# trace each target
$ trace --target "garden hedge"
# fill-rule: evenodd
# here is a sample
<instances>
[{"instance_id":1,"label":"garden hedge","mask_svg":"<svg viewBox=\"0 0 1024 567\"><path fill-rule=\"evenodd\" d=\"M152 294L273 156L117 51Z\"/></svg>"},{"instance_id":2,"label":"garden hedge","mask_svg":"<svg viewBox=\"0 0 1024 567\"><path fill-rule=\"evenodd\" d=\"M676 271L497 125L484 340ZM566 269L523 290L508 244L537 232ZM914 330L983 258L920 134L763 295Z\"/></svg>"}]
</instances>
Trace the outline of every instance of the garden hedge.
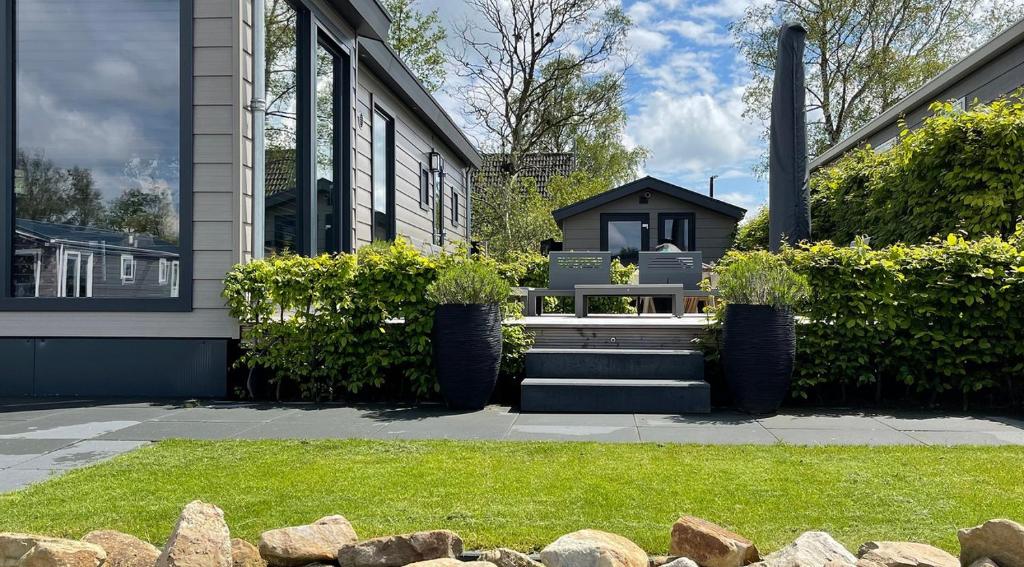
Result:
<instances>
[{"instance_id":1,"label":"garden hedge","mask_svg":"<svg viewBox=\"0 0 1024 567\"><path fill-rule=\"evenodd\" d=\"M797 360L793 389L794 396L819 402L849 402L855 399L904 404L966 403L972 399L994 406L1019 405L1020 385L1014 381L1024 368L1024 254L1019 235L1006 240L990 237L975 241L965 240L961 234L915 246L897 245L872 250L862 239L847 247L824 242L782 251L782 256L798 272L807 277L812 289L810 298L797 309L798 323ZM725 262L745 254L732 251ZM714 333L708 348L714 351Z\"/></svg>"},{"instance_id":2,"label":"garden hedge","mask_svg":"<svg viewBox=\"0 0 1024 567\"><path fill-rule=\"evenodd\" d=\"M424 255L405 240L363 247L356 253L311 257L280 255L235 266L226 276L224 296L231 313L243 327L241 366L266 372L280 395L282 384L296 389L303 399L332 400L347 394L375 392L389 398L429 397L438 391L432 360L433 305L427 298L427 287L437 278L438 270L450 263L468 260L465 250L435 255ZM547 258L538 254L520 254L503 263L486 256L472 256L472 261L492 264L511 285L539 287L547 286ZM523 327L511 326L504 328L502 376L513 379L522 375L524 353L532 344L532 339ZM633 269L613 262L613 281L626 284ZM614 298L607 300L609 309L619 312L629 309L628 303ZM520 309L511 302L506 309Z\"/></svg>"},{"instance_id":3,"label":"garden hedge","mask_svg":"<svg viewBox=\"0 0 1024 567\"><path fill-rule=\"evenodd\" d=\"M878 246L899 242L924 243L931 237L961 231L973 239L989 236L1008 237L1014 233L1024 209L1024 118L1024 106L1018 93L1003 99L962 111L947 103L932 104L933 114L913 131L903 130L897 143L885 153L866 148L850 152L832 165L818 170L811 176L813 235L815 240L829 240L845 244L862 235L870 236L872 243Z\"/></svg>"}]
</instances>

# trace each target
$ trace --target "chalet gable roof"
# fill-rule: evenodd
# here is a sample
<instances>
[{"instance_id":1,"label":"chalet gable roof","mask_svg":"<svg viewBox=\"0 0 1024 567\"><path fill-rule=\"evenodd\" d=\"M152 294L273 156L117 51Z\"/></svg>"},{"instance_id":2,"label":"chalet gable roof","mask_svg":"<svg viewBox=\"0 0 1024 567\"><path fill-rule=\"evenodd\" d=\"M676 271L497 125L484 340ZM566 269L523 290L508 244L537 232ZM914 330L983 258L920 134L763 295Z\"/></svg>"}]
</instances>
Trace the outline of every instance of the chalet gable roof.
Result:
<instances>
[{"instance_id":1,"label":"chalet gable roof","mask_svg":"<svg viewBox=\"0 0 1024 567\"><path fill-rule=\"evenodd\" d=\"M731 204L664 181L650 176L642 178L578 202L556 210L551 213L560 227L562 220L644 190L652 190L703 208L708 209L739 220L746 214L746 210Z\"/></svg>"}]
</instances>

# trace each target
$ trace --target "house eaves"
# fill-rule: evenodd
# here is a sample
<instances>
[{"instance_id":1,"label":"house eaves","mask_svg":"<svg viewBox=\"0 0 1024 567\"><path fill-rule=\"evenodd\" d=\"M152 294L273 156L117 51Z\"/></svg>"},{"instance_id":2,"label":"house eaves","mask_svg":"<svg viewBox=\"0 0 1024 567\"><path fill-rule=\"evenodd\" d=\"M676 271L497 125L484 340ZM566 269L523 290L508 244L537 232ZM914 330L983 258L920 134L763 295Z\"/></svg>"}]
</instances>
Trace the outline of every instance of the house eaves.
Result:
<instances>
[{"instance_id":1,"label":"house eaves","mask_svg":"<svg viewBox=\"0 0 1024 567\"><path fill-rule=\"evenodd\" d=\"M372 38L378 40L388 40L391 21L391 16L383 5L377 0L331 0L331 4L355 29L358 35Z\"/></svg>"},{"instance_id":2,"label":"house eaves","mask_svg":"<svg viewBox=\"0 0 1024 567\"><path fill-rule=\"evenodd\" d=\"M479 169L483 163L482 156L450 116L394 52L383 42L368 38L360 37L359 42L359 59L414 112L433 132L444 140L458 155L475 169Z\"/></svg>"},{"instance_id":3,"label":"house eaves","mask_svg":"<svg viewBox=\"0 0 1024 567\"><path fill-rule=\"evenodd\" d=\"M836 159L843 154L860 145L871 136L896 121L902 116L915 109L935 101L936 97L948 88L1020 43L1024 40L1024 19L1001 33L957 63L953 65L895 104L852 134L809 162L808 166L811 171Z\"/></svg>"},{"instance_id":4,"label":"house eaves","mask_svg":"<svg viewBox=\"0 0 1024 567\"><path fill-rule=\"evenodd\" d=\"M731 204L661 180L650 176L642 178L568 206L553 211L552 215L560 228L564 219L568 218L638 192L645 190L652 190L706 209L740 220L746 215L746 210Z\"/></svg>"}]
</instances>

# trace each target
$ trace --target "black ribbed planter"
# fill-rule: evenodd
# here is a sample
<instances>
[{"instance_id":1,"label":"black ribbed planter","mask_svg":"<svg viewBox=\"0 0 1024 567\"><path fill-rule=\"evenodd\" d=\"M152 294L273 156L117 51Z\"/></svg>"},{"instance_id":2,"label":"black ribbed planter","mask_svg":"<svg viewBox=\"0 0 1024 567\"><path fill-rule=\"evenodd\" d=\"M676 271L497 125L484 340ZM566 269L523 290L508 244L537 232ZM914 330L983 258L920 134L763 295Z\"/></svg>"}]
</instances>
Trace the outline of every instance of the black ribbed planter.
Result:
<instances>
[{"instance_id":1,"label":"black ribbed planter","mask_svg":"<svg viewBox=\"0 0 1024 567\"><path fill-rule=\"evenodd\" d=\"M496 384L502 352L502 336L500 306L496 304L477 304L473 305L438 305L435 311L433 335L433 352L441 394L450 409L481 409L487 404Z\"/></svg>"},{"instance_id":2,"label":"black ribbed planter","mask_svg":"<svg viewBox=\"0 0 1024 567\"><path fill-rule=\"evenodd\" d=\"M729 304L726 308L721 357L724 373L736 407L742 411L756 414L775 413L789 393L795 356L795 331L792 311L788 309L778 309L770 306Z\"/></svg>"}]
</instances>

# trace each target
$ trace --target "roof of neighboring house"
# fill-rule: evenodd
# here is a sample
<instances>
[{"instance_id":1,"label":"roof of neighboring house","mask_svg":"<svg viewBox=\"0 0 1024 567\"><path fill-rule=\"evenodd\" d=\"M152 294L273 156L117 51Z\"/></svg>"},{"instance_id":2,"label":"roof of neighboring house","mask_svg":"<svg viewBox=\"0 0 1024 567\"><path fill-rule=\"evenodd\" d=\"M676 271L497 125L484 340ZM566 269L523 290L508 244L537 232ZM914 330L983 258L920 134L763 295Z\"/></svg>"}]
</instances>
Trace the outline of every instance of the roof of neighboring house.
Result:
<instances>
[{"instance_id":1,"label":"roof of neighboring house","mask_svg":"<svg viewBox=\"0 0 1024 567\"><path fill-rule=\"evenodd\" d=\"M265 165L265 193L268 197L278 193L291 190L296 187L295 159L295 150L276 150L267 152L267 157Z\"/></svg>"},{"instance_id":2,"label":"roof of neighboring house","mask_svg":"<svg viewBox=\"0 0 1024 567\"><path fill-rule=\"evenodd\" d=\"M1001 33L957 63L953 65L895 104L852 134L815 158L808 165L809 169L815 169L834 160L843 154L859 145L869 137L897 120L903 115L925 104L929 104L946 89L990 62L1010 49L1024 41L1024 19Z\"/></svg>"},{"instance_id":3,"label":"roof of neighboring house","mask_svg":"<svg viewBox=\"0 0 1024 567\"><path fill-rule=\"evenodd\" d=\"M653 190L686 202L708 209L739 220L746 214L746 210L731 204L661 180L650 176L642 178L568 206L556 210L551 213L559 226L564 219L568 218L638 192L645 190Z\"/></svg>"},{"instance_id":4,"label":"roof of neighboring house","mask_svg":"<svg viewBox=\"0 0 1024 567\"><path fill-rule=\"evenodd\" d=\"M526 154L522 157L520 176L535 178L536 187L540 194L547 196L547 186L550 179L556 176L567 176L576 171L576 155L571 152L543 152ZM499 153L490 153L483 156L483 165L480 169L479 178L481 184L499 183L509 175L507 154Z\"/></svg>"},{"instance_id":5,"label":"roof of neighboring house","mask_svg":"<svg viewBox=\"0 0 1024 567\"><path fill-rule=\"evenodd\" d=\"M456 124L451 117L387 44L378 40L363 37L359 38L359 57L383 83L393 90L397 96L415 112L418 118L425 122L435 134L444 139L450 148L466 162L476 169L481 167L483 158L474 145Z\"/></svg>"},{"instance_id":6,"label":"roof of neighboring house","mask_svg":"<svg viewBox=\"0 0 1024 567\"><path fill-rule=\"evenodd\" d=\"M18 218L16 222L16 231L42 240L74 243L85 246L142 252L160 252L177 256L179 247L175 243L155 238L147 234L136 234L103 228L54 223Z\"/></svg>"}]
</instances>

